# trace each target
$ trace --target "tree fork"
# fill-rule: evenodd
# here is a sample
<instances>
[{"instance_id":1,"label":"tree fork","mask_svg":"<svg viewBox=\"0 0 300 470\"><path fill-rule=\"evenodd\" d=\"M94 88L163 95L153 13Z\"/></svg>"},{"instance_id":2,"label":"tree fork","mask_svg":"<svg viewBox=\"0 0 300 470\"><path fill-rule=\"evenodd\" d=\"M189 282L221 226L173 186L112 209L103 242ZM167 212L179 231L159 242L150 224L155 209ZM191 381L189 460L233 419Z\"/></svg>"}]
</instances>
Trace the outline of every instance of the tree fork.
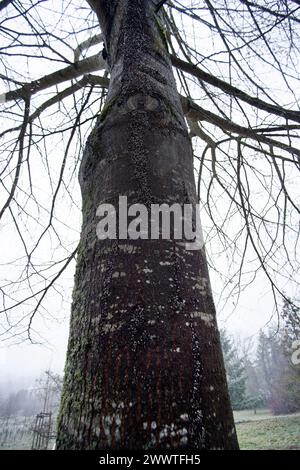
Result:
<instances>
[{"instance_id":1,"label":"tree fork","mask_svg":"<svg viewBox=\"0 0 300 470\"><path fill-rule=\"evenodd\" d=\"M204 250L188 251L179 240L98 240L96 236L96 211L99 204L108 202L118 206L119 195L127 195L129 204L142 203L149 207L151 203L197 203L193 171L193 154L172 70L170 58L160 34L161 11L156 12L157 3L147 0L89 1L97 13L105 41L111 78L105 109L87 141L79 174L83 203L83 223L76 270L67 358L57 437L57 449L237 449L238 445L228 393L218 330Z\"/></svg>"}]
</instances>

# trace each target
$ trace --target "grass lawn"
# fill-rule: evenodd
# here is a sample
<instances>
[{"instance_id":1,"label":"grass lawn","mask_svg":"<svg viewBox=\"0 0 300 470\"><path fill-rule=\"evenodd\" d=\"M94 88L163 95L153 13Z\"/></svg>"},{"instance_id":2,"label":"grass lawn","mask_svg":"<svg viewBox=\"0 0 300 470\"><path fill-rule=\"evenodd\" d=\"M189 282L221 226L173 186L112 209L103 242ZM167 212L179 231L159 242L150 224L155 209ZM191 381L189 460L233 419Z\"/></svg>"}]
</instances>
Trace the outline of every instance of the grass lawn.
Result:
<instances>
[{"instance_id":1,"label":"grass lawn","mask_svg":"<svg viewBox=\"0 0 300 470\"><path fill-rule=\"evenodd\" d=\"M270 410L268 409L257 409L255 414L253 410L244 410L234 411L234 419L236 423L237 423L245 421L250 421L254 420L255 421L268 418L272 418L273 416Z\"/></svg>"},{"instance_id":2,"label":"grass lawn","mask_svg":"<svg viewBox=\"0 0 300 470\"><path fill-rule=\"evenodd\" d=\"M287 415L278 417L271 417L269 413L265 410L261 410L265 412L255 415L250 413L249 420L245 420L246 416L241 415L242 412L235 413L236 425L239 443L241 449L251 449L255 450L270 449L278 450L291 449L300 450L300 414Z\"/></svg>"}]
</instances>

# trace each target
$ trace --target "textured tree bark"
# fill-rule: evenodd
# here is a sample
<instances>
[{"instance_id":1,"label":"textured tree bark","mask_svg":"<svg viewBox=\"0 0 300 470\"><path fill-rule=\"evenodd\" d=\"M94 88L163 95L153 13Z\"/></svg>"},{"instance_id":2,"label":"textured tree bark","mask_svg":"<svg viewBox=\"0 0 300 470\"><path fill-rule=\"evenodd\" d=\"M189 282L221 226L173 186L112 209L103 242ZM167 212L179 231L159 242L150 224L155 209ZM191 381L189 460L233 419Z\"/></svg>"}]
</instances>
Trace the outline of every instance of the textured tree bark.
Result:
<instances>
[{"instance_id":1,"label":"textured tree bark","mask_svg":"<svg viewBox=\"0 0 300 470\"><path fill-rule=\"evenodd\" d=\"M83 202L83 224L77 264L65 377L58 428L57 449L237 449L238 445L228 394L220 343L204 250L188 251L179 240L98 240L96 236L96 210L100 203L113 203L117 208L119 195L127 195L129 203L144 203L148 208L151 203L196 203L192 151L162 29L160 13L155 13L155 2L145 0L91 1L96 7L105 41L111 77L106 106L87 142L80 171L80 180Z\"/></svg>"}]
</instances>

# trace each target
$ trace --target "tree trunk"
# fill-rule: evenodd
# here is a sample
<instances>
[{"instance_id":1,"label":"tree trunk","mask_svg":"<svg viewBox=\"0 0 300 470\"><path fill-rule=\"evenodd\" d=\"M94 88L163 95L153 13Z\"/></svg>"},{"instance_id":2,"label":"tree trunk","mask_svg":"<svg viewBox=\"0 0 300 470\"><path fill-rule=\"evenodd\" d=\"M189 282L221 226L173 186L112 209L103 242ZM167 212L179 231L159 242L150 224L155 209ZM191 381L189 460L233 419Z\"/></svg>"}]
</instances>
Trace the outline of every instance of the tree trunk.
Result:
<instances>
[{"instance_id":1,"label":"tree trunk","mask_svg":"<svg viewBox=\"0 0 300 470\"><path fill-rule=\"evenodd\" d=\"M65 376L58 428L57 449L237 449L238 445L227 388L221 349L204 250L188 251L179 240L98 240L96 236L97 208L101 203L111 203L117 207L119 195L127 195L129 204L142 203L148 207L153 203L197 203L193 171L193 154L164 38L161 13L155 12L154 2L148 0L90 1L95 4L105 40L111 77L106 105L86 144L79 176L83 201L83 224L77 263Z\"/></svg>"}]
</instances>

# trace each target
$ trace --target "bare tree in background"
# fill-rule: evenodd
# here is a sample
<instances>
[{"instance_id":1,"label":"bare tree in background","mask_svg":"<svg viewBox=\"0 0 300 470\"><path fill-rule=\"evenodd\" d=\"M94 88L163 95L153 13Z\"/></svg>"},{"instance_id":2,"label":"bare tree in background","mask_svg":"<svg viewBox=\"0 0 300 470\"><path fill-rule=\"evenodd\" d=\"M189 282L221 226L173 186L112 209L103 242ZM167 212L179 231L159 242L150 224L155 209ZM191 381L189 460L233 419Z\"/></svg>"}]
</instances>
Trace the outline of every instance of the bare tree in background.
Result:
<instances>
[{"instance_id":1,"label":"bare tree in background","mask_svg":"<svg viewBox=\"0 0 300 470\"><path fill-rule=\"evenodd\" d=\"M13 253L1 285L3 321L1 335L8 340L37 336L38 313L50 318L47 301L64 295L64 277L77 256L77 265L68 356L57 448L171 447L236 448L236 439L229 402L204 251L189 254L179 245L153 241L102 243L95 239L96 209L101 201L115 202L118 194L128 194L130 202L202 202L206 243L211 269L220 271L220 260L227 268L221 275L227 297L237 296L261 273L267 278L276 303L287 282L297 287L298 189L295 179L299 169L298 145L300 118L297 93L299 89L299 1L253 2L242 0L162 1L60 1L1 1L1 77L8 91L2 95L1 152L2 230L10 229L18 238L17 260ZM83 225L78 249L78 209L80 202L76 180L80 160ZM193 157L197 179L197 195L193 179ZM177 76L177 93L170 65ZM82 147L95 124L84 151Z\"/></svg>"}]
</instances>

